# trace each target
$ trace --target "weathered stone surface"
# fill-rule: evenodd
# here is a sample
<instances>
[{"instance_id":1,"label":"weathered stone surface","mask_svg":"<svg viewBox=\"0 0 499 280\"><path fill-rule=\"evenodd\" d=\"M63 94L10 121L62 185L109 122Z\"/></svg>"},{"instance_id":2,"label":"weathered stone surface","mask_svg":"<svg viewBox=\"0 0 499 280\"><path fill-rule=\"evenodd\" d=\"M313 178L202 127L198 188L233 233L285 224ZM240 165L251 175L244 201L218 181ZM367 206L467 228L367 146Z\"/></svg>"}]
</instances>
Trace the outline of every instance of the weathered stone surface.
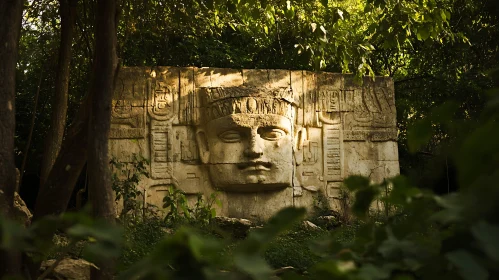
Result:
<instances>
[{"instance_id":1,"label":"weathered stone surface","mask_svg":"<svg viewBox=\"0 0 499 280\"><path fill-rule=\"evenodd\" d=\"M33 216L29 209L27 207L25 203L16 191L14 194L14 219L22 224L27 227L31 224L31 220ZM0 189L0 196L3 196L4 192ZM6 205L0 205L0 208L8 207ZM0 202L5 201L2 199L0 199Z\"/></svg>"},{"instance_id":2,"label":"weathered stone surface","mask_svg":"<svg viewBox=\"0 0 499 280\"><path fill-rule=\"evenodd\" d=\"M237 218L266 219L282 208L288 206L303 206L312 208L318 193L325 195L334 211L341 206L341 183L345 177L355 174L366 175L376 182L399 173L398 161L396 119L393 82L390 78L378 77L373 81L366 77L361 85L355 83L353 75L305 71L159 67L154 68L132 67L121 72L113 108L112 130L110 142L110 153L125 161L133 151L151 160L151 178L143 181L141 187L147 190L147 201L160 206L165 190L172 185L190 195L201 193L207 195L219 190L222 206L216 214Z\"/></svg>"},{"instance_id":3,"label":"weathered stone surface","mask_svg":"<svg viewBox=\"0 0 499 280\"><path fill-rule=\"evenodd\" d=\"M220 197L222 202L222 210L216 214L230 217L250 219L254 221L260 221L269 219L274 214L283 208L293 206L293 188L288 187L280 190L263 192L222 192Z\"/></svg>"},{"instance_id":4,"label":"weathered stone surface","mask_svg":"<svg viewBox=\"0 0 499 280\"><path fill-rule=\"evenodd\" d=\"M49 273L45 279L53 279L76 280L81 280L90 279L90 271L91 267L96 267L95 265L82 259L71 259L67 258L62 260L55 268L52 272ZM42 263L40 270L41 274L54 264L56 260L47 260Z\"/></svg>"},{"instance_id":5,"label":"weathered stone surface","mask_svg":"<svg viewBox=\"0 0 499 280\"><path fill-rule=\"evenodd\" d=\"M306 230L321 230L321 228L313 223L307 220L306 220L302 222L301 227Z\"/></svg>"},{"instance_id":6,"label":"weathered stone surface","mask_svg":"<svg viewBox=\"0 0 499 280\"><path fill-rule=\"evenodd\" d=\"M149 69L143 68L123 68L117 80L115 92L112 104L112 111L111 118L112 126L110 132L110 139L137 139L144 138L146 134L145 123L145 102L147 97Z\"/></svg>"},{"instance_id":7,"label":"weathered stone surface","mask_svg":"<svg viewBox=\"0 0 499 280\"><path fill-rule=\"evenodd\" d=\"M316 220L317 225L318 225L328 230L330 230L338 227L341 226L341 222L338 216L318 216Z\"/></svg>"},{"instance_id":8,"label":"weathered stone surface","mask_svg":"<svg viewBox=\"0 0 499 280\"><path fill-rule=\"evenodd\" d=\"M224 217L216 217L214 220L215 225L216 225L221 229L229 233L235 238L245 238L253 224L250 220Z\"/></svg>"},{"instance_id":9,"label":"weathered stone surface","mask_svg":"<svg viewBox=\"0 0 499 280\"><path fill-rule=\"evenodd\" d=\"M287 267L282 267L273 271L274 277L277 279L282 279L274 276L279 276L291 271L295 271L296 269L294 267L290 266L285 266Z\"/></svg>"},{"instance_id":10,"label":"weathered stone surface","mask_svg":"<svg viewBox=\"0 0 499 280\"><path fill-rule=\"evenodd\" d=\"M20 220L25 226L29 226L31 222L31 220L33 216L29 209L28 210L27 206L18 193L16 192L14 195L14 205L16 212L16 218Z\"/></svg>"}]
</instances>

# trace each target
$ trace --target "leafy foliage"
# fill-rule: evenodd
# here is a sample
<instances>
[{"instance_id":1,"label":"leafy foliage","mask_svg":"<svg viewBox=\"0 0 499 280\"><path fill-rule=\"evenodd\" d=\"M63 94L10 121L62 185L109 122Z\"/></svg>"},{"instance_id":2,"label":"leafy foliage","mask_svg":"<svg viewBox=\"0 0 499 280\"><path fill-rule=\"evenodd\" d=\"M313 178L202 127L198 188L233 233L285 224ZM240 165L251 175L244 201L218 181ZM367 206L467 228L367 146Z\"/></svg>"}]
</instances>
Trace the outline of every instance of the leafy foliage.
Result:
<instances>
[{"instance_id":1,"label":"leafy foliage","mask_svg":"<svg viewBox=\"0 0 499 280\"><path fill-rule=\"evenodd\" d=\"M124 230L124 242L120 256L117 271L123 271L130 267L151 253L155 248L158 242L161 241L166 233L164 222L160 217L150 217L150 218L136 222L137 223L125 225Z\"/></svg>"},{"instance_id":2,"label":"leafy foliage","mask_svg":"<svg viewBox=\"0 0 499 280\"><path fill-rule=\"evenodd\" d=\"M317 239L326 238L329 232L321 229L313 230L296 225L290 229L290 230L279 236L274 240L270 242L264 253L265 259L272 268L292 267L299 273L304 273L315 264L321 261L321 257L316 254L315 249L310 247L310 243Z\"/></svg>"},{"instance_id":3,"label":"leafy foliage","mask_svg":"<svg viewBox=\"0 0 499 280\"><path fill-rule=\"evenodd\" d=\"M39 261L44 260L52 253L56 246L53 242L53 237L56 232L63 233L69 238L69 245L65 247L66 251L72 249L79 241L85 241L83 248L82 257L91 262L117 257L120 253L122 231L118 228L92 218L85 212L79 213L67 213L58 217L52 216L48 216L41 219L32 224L29 228L25 228L17 223L4 219L0 219L0 234L1 239L0 248L5 249L14 249L26 253L35 260Z\"/></svg>"},{"instance_id":4,"label":"leafy foliage","mask_svg":"<svg viewBox=\"0 0 499 280\"><path fill-rule=\"evenodd\" d=\"M217 193L215 192L210 195L209 199L205 201L202 194L198 194L196 197L197 199L193 207L189 206L188 200L185 194L181 191L171 186L163 199L163 208L169 210L164 219L167 225L178 225L185 222L193 224L195 223L199 223L206 226L216 215L216 210L214 207L215 204L221 207L221 202L217 198Z\"/></svg>"},{"instance_id":5,"label":"leafy foliage","mask_svg":"<svg viewBox=\"0 0 499 280\"><path fill-rule=\"evenodd\" d=\"M150 279L183 279L187 278L204 279L238 279L249 276L253 279L267 279L272 274L272 270L263 257L263 252L269 242L288 229L305 215L305 209L288 208L279 212L269 223L266 227L252 231L246 240L242 241L234 250L234 269L229 271L222 271L218 269L223 263L220 253L225 245L219 240L197 234L194 229L182 228L173 235L167 237L157 245L152 254L136 264L121 275L119 279L129 279L138 277Z\"/></svg>"},{"instance_id":6,"label":"leafy foliage","mask_svg":"<svg viewBox=\"0 0 499 280\"><path fill-rule=\"evenodd\" d=\"M120 215L126 224L130 211L133 216L136 219L141 216L144 220L148 206L153 208L153 206L146 205L138 199L145 194L138 188L139 183L142 178L149 178L148 169L148 160L136 154L132 154L132 162L122 162L115 158L112 158L110 162L113 170L112 179L112 188L116 195L115 201L123 200L123 208Z\"/></svg>"}]
</instances>

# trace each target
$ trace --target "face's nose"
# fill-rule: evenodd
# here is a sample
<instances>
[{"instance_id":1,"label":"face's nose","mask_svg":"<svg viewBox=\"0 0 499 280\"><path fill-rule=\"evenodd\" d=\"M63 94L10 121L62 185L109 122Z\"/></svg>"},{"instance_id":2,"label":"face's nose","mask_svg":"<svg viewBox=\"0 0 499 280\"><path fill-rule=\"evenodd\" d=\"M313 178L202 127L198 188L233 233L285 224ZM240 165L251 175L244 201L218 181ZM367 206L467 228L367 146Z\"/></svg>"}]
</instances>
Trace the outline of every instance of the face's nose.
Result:
<instances>
[{"instance_id":1,"label":"face's nose","mask_svg":"<svg viewBox=\"0 0 499 280\"><path fill-rule=\"evenodd\" d=\"M244 156L253 159L261 157L263 154L263 144L262 142L263 140L259 135L256 128L255 128L253 129L252 129L250 134L249 137L249 141L247 146L245 150L244 151Z\"/></svg>"}]
</instances>

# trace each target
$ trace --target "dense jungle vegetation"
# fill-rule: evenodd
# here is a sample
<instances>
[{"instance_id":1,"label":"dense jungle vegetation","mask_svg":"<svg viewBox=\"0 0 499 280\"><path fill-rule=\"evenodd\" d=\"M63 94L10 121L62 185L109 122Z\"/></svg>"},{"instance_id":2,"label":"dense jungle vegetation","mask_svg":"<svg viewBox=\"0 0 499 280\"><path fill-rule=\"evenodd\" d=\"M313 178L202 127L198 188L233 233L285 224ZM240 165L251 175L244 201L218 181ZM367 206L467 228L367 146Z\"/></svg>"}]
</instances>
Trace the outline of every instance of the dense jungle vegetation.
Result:
<instances>
[{"instance_id":1,"label":"dense jungle vegetation","mask_svg":"<svg viewBox=\"0 0 499 280\"><path fill-rule=\"evenodd\" d=\"M79 257L94 262L91 279L266 279L271 277L298 279L499 279L499 3L494 0L197 0L1 0L0 5L0 191L0 278L5 279L43 279L49 272L40 276L40 263L48 258ZM145 164L139 157L135 163L137 173L120 182L111 172L109 161L118 170L126 167L106 156L111 113L106 108L111 102L115 76L121 66L182 66L317 70L393 77L395 84L401 175L377 185L362 177L349 177L344 184L351 193L354 219L338 220L317 230L306 230L299 225L305 214L303 209L285 209L261 228L254 229L245 237L232 237L218 230L212 221L212 205L217 198L200 198L195 208L187 207L182 193L171 190L164 204L173 213L164 220L153 214L133 214L144 206L134 204L134 185L147 174ZM16 222L15 197L17 191L33 212L32 224L23 226ZM132 210L115 219L113 191L127 198ZM386 206L386 213L369 213L369 204L379 198ZM21 171L16 184L16 168ZM295 269L278 270L288 265ZM391 193L383 192L390 185Z\"/></svg>"}]
</instances>

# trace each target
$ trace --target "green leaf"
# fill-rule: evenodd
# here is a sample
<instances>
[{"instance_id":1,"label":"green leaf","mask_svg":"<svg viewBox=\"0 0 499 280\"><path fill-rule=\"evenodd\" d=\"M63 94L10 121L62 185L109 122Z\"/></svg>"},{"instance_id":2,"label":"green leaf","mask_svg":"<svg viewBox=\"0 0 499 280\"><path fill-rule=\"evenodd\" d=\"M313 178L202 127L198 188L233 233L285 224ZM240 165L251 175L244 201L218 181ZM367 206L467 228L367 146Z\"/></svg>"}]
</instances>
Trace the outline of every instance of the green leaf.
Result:
<instances>
[{"instance_id":1,"label":"green leaf","mask_svg":"<svg viewBox=\"0 0 499 280\"><path fill-rule=\"evenodd\" d=\"M386 228L387 235L387 239L383 241L377 250L385 259L396 260L400 260L404 259L408 257L422 258L426 255L424 253L417 244L411 241L403 239L397 239L392 232L390 227ZM416 260L412 260L413 263Z\"/></svg>"},{"instance_id":2,"label":"green leaf","mask_svg":"<svg viewBox=\"0 0 499 280\"><path fill-rule=\"evenodd\" d=\"M313 267L312 274L313 275L312 279L348 279L346 275L349 271L348 269L340 269L340 265L343 268L345 267L343 266L336 261L329 260L327 261L318 263L318 264Z\"/></svg>"},{"instance_id":3,"label":"green leaf","mask_svg":"<svg viewBox=\"0 0 499 280\"><path fill-rule=\"evenodd\" d=\"M419 40L423 41L429 38L430 34L430 32L426 26L421 26L423 27L418 28L417 33L417 37Z\"/></svg>"},{"instance_id":4,"label":"green leaf","mask_svg":"<svg viewBox=\"0 0 499 280\"><path fill-rule=\"evenodd\" d=\"M91 225L77 224L67 230L67 233L71 236L77 238L86 239L90 237L99 240L97 241L102 241L114 243L121 241L122 232L121 228L117 226L111 225L103 221L99 221Z\"/></svg>"},{"instance_id":5,"label":"green leaf","mask_svg":"<svg viewBox=\"0 0 499 280\"><path fill-rule=\"evenodd\" d=\"M369 187L359 190L355 193L355 200L353 205L352 208L353 213L357 216L361 218L367 217L366 216L371 204L377 195L378 195L379 191L378 189L372 186L369 186Z\"/></svg>"},{"instance_id":6,"label":"green leaf","mask_svg":"<svg viewBox=\"0 0 499 280\"><path fill-rule=\"evenodd\" d=\"M411 202L412 198L421 194L421 189L411 186L407 178L403 176L398 176L390 180L393 187L389 193L387 200L388 202L399 205L404 205Z\"/></svg>"},{"instance_id":7,"label":"green leaf","mask_svg":"<svg viewBox=\"0 0 499 280\"><path fill-rule=\"evenodd\" d=\"M253 254L249 255L250 254L236 254L234 257L234 263L236 267L252 276L252 279L258 280L259 279L269 279L272 273L272 269L260 255Z\"/></svg>"},{"instance_id":8,"label":"green leaf","mask_svg":"<svg viewBox=\"0 0 499 280\"><path fill-rule=\"evenodd\" d=\"M390 268L385 268L376 266L368 263L359 268L358 275L360 279L369 279L373 280L380 279L389 279L390 275L391 275L392 269Z\"/></svg>"},{"instance_id":9,"label":"green leaf","mask_svg":"<svg viewBox=\"0 0 499 280\"><path fill-rule=\"evenodd\" d=\"M221 208L222 206L222 201L218 199L216 199L215 202L216 205Z\"/></svg>"},{"instance_id":10,"label":"green leaf","mask_svg":"<svg viewBox=\"0 0 499 280\"><path fill-rule=\"evenodd\" d=\"M378 23L374 23L370 24L367 30L370 33L374 33L376 30L378 26Z\"/></svg>"},{"instance_id":11,"label":"green leaf","mask_svg":"<svg viewBox=\"0 0 499 280\"><path fill-rule=\"evenodd\" d=\"M108 259L112 258L116 258L120 256L121 252L120 246L118 244L109 242L98 242L92 243L86 245L82 253L84 258L85 259L91 262L97 262Z\"/></svg>"},{"instance_id":12,"label":"green leaf","mask_svg":"<svg viewBox=\"0 0 499 280\"><path fill-rule=\"evenodd\" d=\"M369 187L370 183L368 178L363 176L355 175L351 175L353 176L350 176L343 181L343 184L351 191L355 191L361 189L363 189Z\"/></svg>"},{"instance_id":13,"label":"green leaf","mask_svg":"<svg viewBox=\"0 0 499 280\"><path fill-rule=\"evenodd\" d=\"M25 249L28 245L26 244L26 240L28 237L28 233L26 229L19 223L11 220L0 217L0 248L15 249Z\"/></svg>"},{"instance_id":14,"label":"green leaf","mask_svg":"<svg viewBox=\"0 0 499 280\"><path fill-rule=\"evenodd\" d=\"M485 280L489 278L489 274L487 270L480 264L474 256L467 251L462 249L448 253L445 255L448 260L457 267L461 276L466 280Z\"/></svg>"},{"instance_id":15,"label":"green leaf","mask_svg":"<svg viewBox=\"0 0 499 280\"><path fill-rule=\"evenodd\" d=\"M450 194L443 197L435 196L434 198L438 205L440 205L444 209L431 216L431 219L437 221L441 222L446 224L463 220L463 215L464 211L466 211L464 198L459 194Z\"/></svg>"},{"instance_id":16,"label":"green leaf","mask_svg":"<svg viewBox=\"0 0 499 280\"><path fill-rule=\"evenodd\" d=\"M447 21L449 21L451 17L451 13L450 12L446 10L445 13Z\"/></svg>"},{"instance_id":17,"label":"green leaf","mask_svg":"<svg viewBox=\"0 0 499 280\"><path fill-rule=\"evenodd\" d=\"M241 253L250 254L254 254L262 251L268 244L273 239L290 228L296 223L303 218L306 212L305 208L298 208L290 207L280 210L277 214L272 217L264 228L258 229L251 231L247 238L238 246L237 251Z\"/></svg>"},{"instance_id":18,"label":"green leaf","mask_svg":"<svg viewBox=\"0 0 499 280\"><path fill-rule=\"evenodd\" d=\"M199 260L202 258L202 249L204 242L204 240L199 237L195 235L191 234L188 239L188 244L191 251L191 252L196 259Z\"/></svg>"},{"instance_id":19,"label":"green leaf","mask_svg":"<svg viewBox=\"0 0 499 280\"><path fill-rule=\"evenodd\" d=\"M480 221L471 227L471 231L473 235L478 241L479 245L486 254L492 259L497 262L499 262L499 227L495 225L492 225L484 221Z\"/></svg>"},{"instance_id":20,"label":"green leaf","mask_svg":"<svg viewBox=\"0 0 499 280\"><path fill-rule=\"evenodd\" d=\"M447 21L447 19L446 15L445 10L441 10L440 13L441 18L443 21Z\"/></svg>"},{"instance_id":21,"label":"green leaf","mask_svg":"<svg viewBox=\"0 0 499 280\"><path fill-rule=\"evenodd\" d=\"M305 208L288 207L281 210L271 218L266 228L269 231L276 233L283 231L287 229L295 223L303 218L306 212Z\"/></svg>"},{"instance_id":22,"label":"green leaf","mask_svg":"<svg viewBox=\"0 0 499 280\"><path fill-rule=\"evenodd\" d=\"M419 150L422 146L426 145L431 138L433 130L429 119L425 118L417 121L408 129L407 134L407 138L409 149L413 153Z\"/></svg>"},{"instance_id":23,"label":"green leaf","mask_svg":"<svg viewBox=\"0 0 499 280\"><path fill-rule=\"evenodd\" d=\"M491 174L495 171L497 171L497 166L499 166L499 159L497 156L499 153L499 130L499 123L495 120L489 120L491 121L481 123L478 128L467 135L460 147L459 152L454 153L455 161L459 171L458 178L463 189L475 185L471 184L480 178L485 179L483 175L488 173ZM486 184L481 184L485 187L489 184L496 184L491 182Z\"/></svg>"}]
</instances>

